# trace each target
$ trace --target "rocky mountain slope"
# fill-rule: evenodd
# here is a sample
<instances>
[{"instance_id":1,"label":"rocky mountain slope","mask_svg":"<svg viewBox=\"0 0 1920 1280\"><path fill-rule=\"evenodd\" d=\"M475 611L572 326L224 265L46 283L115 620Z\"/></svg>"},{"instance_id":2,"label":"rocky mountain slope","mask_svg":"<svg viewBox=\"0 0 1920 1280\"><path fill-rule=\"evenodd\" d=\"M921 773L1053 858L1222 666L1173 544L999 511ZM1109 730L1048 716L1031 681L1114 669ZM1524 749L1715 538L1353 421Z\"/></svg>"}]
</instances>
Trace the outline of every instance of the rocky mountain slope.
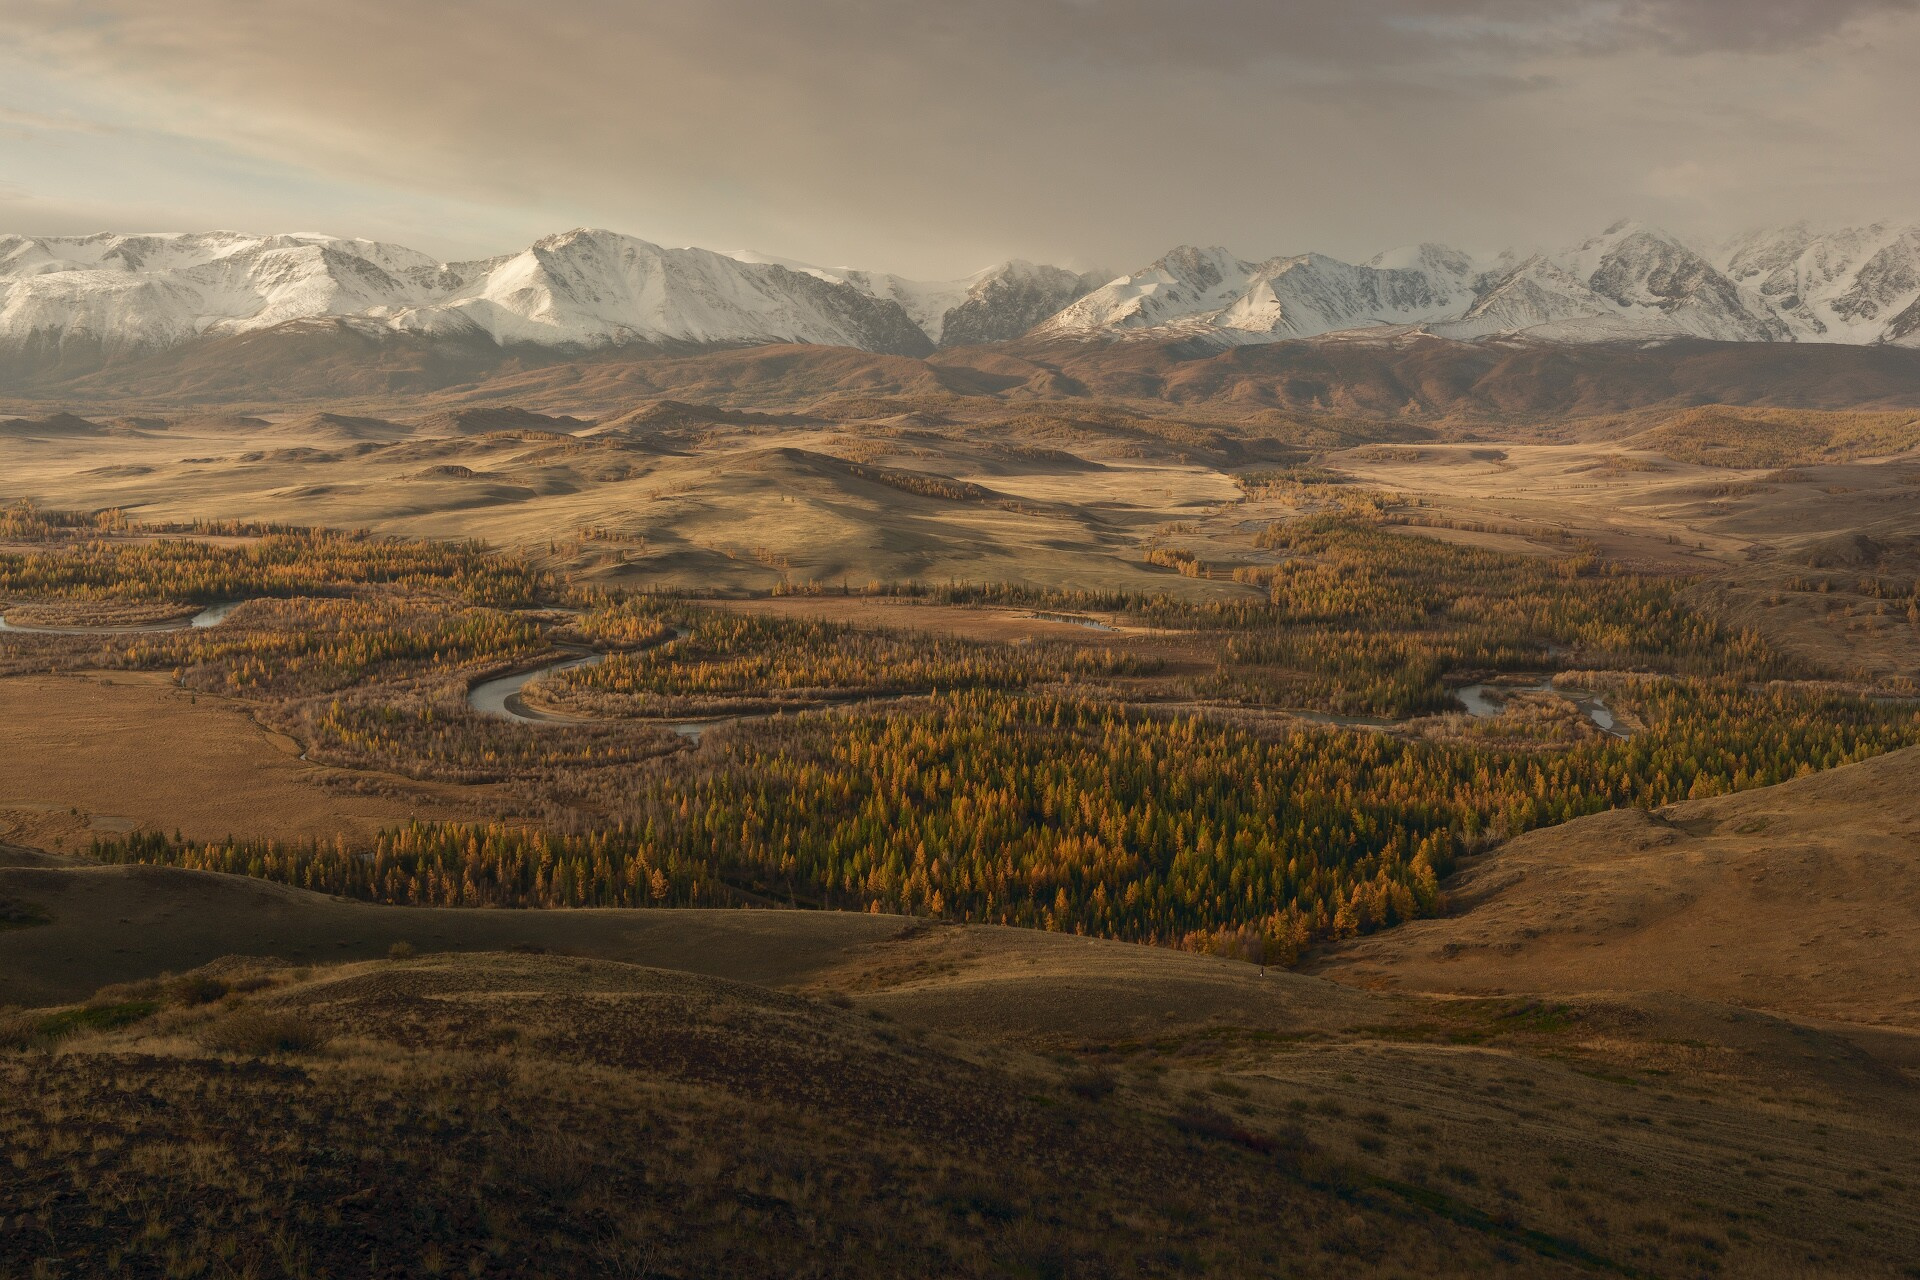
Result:
<instances>
[{"instance_id":1,"label":"rocky mountain slope","mask_svg":"<svg viewBox=\"0 0 1920 1280\"><path fill-rule=\"evenodd\" d=\"M1040 332L1065 337L1123 336L1177 332L1208 335L1233 343L1263 342L1373 326L1430 322L1456 314L1472 302L1470 261L1456 250L1424 245L1376 265L1354 266L1316 253L1254 263L1242 262L1223 249L1183 246L1136 273L1117 278L1046 321Z\"/></svg>"},{"instance_id":2,"label":"rocky mountain slope","mask_svg":"<svg viewBox=\"0 0 1920 1280\"><path fill-rule=\"evenodd\" d=\"M1701 338L1726 342L1802 341L1920 346L1920 227L1883 224L1821 233L1801 225L1746 236L1712 258L1658 230L1624 222L1568 250L1480 258L1428 243L1350 264L1314 252L1247 263L1222 248L1181 247L1139 270L1112 279L1014 260L957 281L927 282L856 269L829 269L752 254L666 248L607 231L581 229L545 238L515 255L449 264L400 246L311 235L188 234L0 238L0 369L16 374L95 368L203 342L319 323L348 326L372 339L468 348L588 350L646 344L670 349L796 343L917 357L945 348L1030 340L1177 339L1228 347L1359 332L1421 331L1466 341L1515 335L1559 344Z\"/></svg>"},{"instance_id":3,"label":"rocky mountain slope","mask_svg":"<svg viewBox=\"0 0 1920 1280\"><path fill-rule=\"evenodd\" d=\"M75 348L109 358L175 347L194 339L252 333L296 322L347 319L368 330L517 345L597 347L641 342L690 344L803 342L917 356L933 349L928 337L895 299L775 263L747 262L702 249L668 249L605 231L578 230L542 239L518 255L448 265L396 246L315 236L168 235L0 240L0 347L32 359L72 359Z\"/></svg>"},{"instance_id":4,"label":"rocky mountain slope","mask_svg":"<svg viewBox=\"0 0 1920 1280\"><path fill-rule=\"evenodd\" d=\"M896 301L932 343L943 347L1015 340L1104 282L1103 273L1077 273L1057 267L1013 259L955 281L923 282L895 275L846 268L830 269L741 250L728 255L744 263L773 263L833 283L849 285L873 297Z\"/></svg>"},{"instance_id":5,"label":"rocky mountain slope","mask_svg":"<svg viewBox=\"0 0 1920 1280\"><path fill-rule=\"evenodd\" d=\"M1418 326L1443 336L1472 339L1517 334L1550 341L1575 342L1691 337L1728 341L1777 341L1799 336L1758 291L1743 288L1700 254L1663 232L1623 222L1572 249L1548 254L1505 253L1483 264L1447 246L1424 244L1384 254L1356 266L1317 253L1246 264L1222 249L1180 248L1138 272L1118 278L1046 321L1040 332L1065 337L1200 335L1228 344L1257 343L1386 326ZM1888 335L1857 330L1848 341L1878 342ZM1910 292L1920 298L1920 279Z\"/></svg>"},{"instance_id":6,"label":"rocky mountain slope","mask_svg":"<svg viewBox=\"0 0 1920 1280\"><path fill-rule=\"evenodd\" d=\"M1722 263L1725 273L1744 289L1759 295L1798 339L1837 342L1920 342L1920 226L1880 224L1820 233L1801 223L1786 228L1749 234L1730 245Z\"/></svg>"}]
</instances>

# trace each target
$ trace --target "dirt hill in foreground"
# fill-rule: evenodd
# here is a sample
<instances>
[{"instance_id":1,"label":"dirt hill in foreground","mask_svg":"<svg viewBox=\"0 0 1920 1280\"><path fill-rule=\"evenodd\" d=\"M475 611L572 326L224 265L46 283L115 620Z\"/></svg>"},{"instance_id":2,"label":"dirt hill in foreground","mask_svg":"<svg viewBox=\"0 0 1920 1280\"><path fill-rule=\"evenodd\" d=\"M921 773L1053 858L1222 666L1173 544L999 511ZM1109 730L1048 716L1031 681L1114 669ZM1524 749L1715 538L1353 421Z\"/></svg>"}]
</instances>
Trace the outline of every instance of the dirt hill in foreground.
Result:
<instances>
[{"instance_id":1,"label":"dirt hill in foreground","mask_svg":"<svg viewBox=\"0 0 1920 1280\"><path fill-rule=\"evenodd\" d=\"M156 868L102 867L17 849L0 858L0 1000L30 1006L0 1016L0 1134L18 1157L0 1169L0 1202L28 1207L0 1237L0 1272L80 1274L101 1262L128 1274L306 1271L314 1275L1422 1275L1901 1276L1920 1252L1920 1059L1901 982L1903 900L1882 883L1904 846L1912 752L1762 792L1567 825L1486 856L1459 881L1460 916L1369 939L1329 958L1326 978L1077 937L879 917L795 912L463 912L365 906L232 877ZM1801 909L1743 907L1761 873ZM1445 931L1484 941L1436 960ZM1437 983L1478 963L1498 981ZM1805 974L1788 961L1829 956Z\"/></svg>"},{"instance_id":2,"label":"dirt hill in foreground","mask_svg":"<svg viewBox=\"0 0 1920 1280\"><path fill-rule=\"evenodd\" d=\"M1529 833L1469 862L1449 883L1452 912L1333 948L1314 967L1327 976L1374 987L1464 993L1668 990L1787 1014L1920 1030L1920 749L1909 749L1764 789L1679 804L1657 811L1621 810Z\"/></svg>"}]
</instances>

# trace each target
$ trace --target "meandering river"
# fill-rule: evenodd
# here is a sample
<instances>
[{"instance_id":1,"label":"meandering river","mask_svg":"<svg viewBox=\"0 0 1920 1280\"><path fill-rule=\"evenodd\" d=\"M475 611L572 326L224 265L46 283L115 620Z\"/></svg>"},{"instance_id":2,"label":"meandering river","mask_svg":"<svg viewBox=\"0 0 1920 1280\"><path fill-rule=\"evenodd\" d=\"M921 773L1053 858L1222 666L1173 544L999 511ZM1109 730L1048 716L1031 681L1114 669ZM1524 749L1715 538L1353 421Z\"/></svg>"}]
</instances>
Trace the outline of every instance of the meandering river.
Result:
<instances>
[{"instance_id":1,"label":"meandering river","mask_svg":"<svg viewBox=\"0 0 1920 1280\"><path fill-rule=\"evenodd\" d=\"M1523 692L1557 692L1550 678L1533 685L1513 686L1469 685L1454 692L1470 716L1488 718L1499 715L1504 709L1504 701L1490 696L1490 690L1498 690L1507 694ZM1618 728L1616 719L1600 697L1570 699L1600 729L1616 737L1624 738L1631 736Z\"/></svg>"},{"instance_id":2,"label":"meandering river","mask_svg":"<svg viewBox=\"0 0 1920 1280\"><path fill-rule=\"evenodd\" d=\"M534 680L557 672L594 666L605 661L607 655L599 653L577 653L526 671L494 678L473 685L468 692L468 703L475 712L497 718L527 723L579 724L592 723L591 719L544 711L527 705L521 696L525 687Z\"/></svg>"}]
</instances>

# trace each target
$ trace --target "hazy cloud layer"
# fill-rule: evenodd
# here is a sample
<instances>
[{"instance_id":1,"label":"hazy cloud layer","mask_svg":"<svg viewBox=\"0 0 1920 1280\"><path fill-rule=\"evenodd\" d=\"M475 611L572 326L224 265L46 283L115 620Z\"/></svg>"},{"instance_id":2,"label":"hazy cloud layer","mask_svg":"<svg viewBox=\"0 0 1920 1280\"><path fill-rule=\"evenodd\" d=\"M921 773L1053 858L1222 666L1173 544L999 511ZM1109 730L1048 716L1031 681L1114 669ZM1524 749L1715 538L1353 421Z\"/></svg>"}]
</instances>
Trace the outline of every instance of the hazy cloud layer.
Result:
<instances>
[{"instance_id":1,"label":"hazy cloud layer","mask_svg":"<svg viewBox=\"0 0 1920 1280\"><path fill-rule=\"evenodd\" d=\"M293 227L395 238L449 254L496 250L583 221L660 239L947 275L1011 254L1128 268L1183 240L1226 243L1249 255L1314 248L1354 257L1421 235L1483 245L1565 239L1630 214L1703 235L1782 218L1920 217L1918 0L1315 0L815 0L324 1L8 0L0 14L0 209L9 231L132 225Z\"/></svg>"}]
</instances>

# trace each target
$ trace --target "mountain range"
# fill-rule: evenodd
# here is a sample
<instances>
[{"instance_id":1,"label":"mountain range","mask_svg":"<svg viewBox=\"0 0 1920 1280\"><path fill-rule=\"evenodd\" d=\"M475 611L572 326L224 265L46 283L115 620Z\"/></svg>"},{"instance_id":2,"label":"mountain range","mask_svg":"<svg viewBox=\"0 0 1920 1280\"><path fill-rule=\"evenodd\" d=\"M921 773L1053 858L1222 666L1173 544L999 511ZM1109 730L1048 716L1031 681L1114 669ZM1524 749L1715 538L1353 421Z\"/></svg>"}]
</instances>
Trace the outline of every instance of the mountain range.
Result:
<instances>
[{"instance_id":1,"label":"mountain range","mask_svg":"<svg viewBox=\"0 0 1920 1280\"><path fill-rule=\"evenodd\" d=\"M1222 348L1332 335L1423 333L1469 341L1507 336L1574 344L1695 338L1727 342L1809 342L1920 347L1920 225L1877 225L1821 231L1802 224L1750 234L1708 253L1659 230L1624 221L1570 249L1478 257L1438 244L1419 244L1351 264L1315 252L1248 262L1220 248L1180 247L1141 269L1114 277L1013 260L958 280L925 282L867 270L829 269L752 253L668 248L606 230L580 229L547 237L516 254L451 264L397 245L308 234L259 236L228 232L70 237L0 236L0 370L86 369L210 339L323 324L370 336L587 350L641 343L680 349L798 342L909 356L999 342L1176 339Z\"/></svg>"}]
</instances>

